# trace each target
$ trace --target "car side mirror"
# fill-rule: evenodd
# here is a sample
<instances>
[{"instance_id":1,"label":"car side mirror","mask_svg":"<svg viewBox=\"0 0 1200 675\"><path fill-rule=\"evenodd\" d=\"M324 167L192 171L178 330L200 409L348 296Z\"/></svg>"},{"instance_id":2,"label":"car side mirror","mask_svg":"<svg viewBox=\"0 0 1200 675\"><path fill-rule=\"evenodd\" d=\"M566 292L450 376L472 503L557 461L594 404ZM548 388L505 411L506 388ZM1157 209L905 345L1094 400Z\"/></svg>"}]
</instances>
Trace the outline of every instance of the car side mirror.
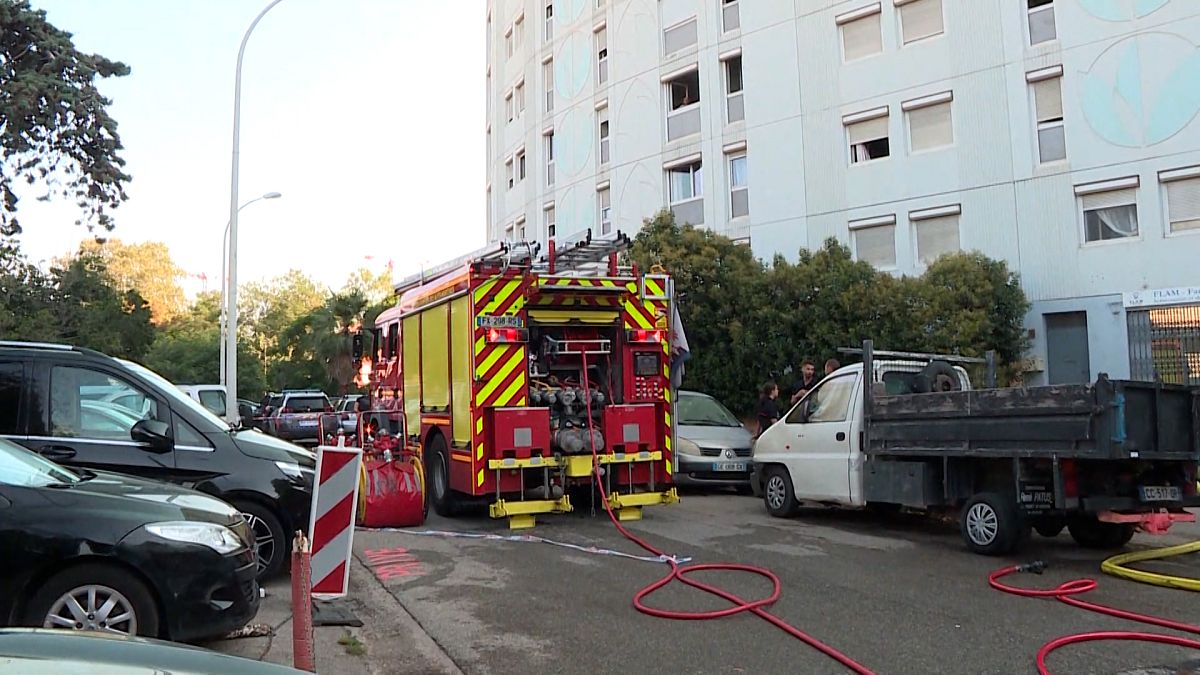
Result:
<instances>
[{"instance_id":1,"label":"car side mirror","mask_svg":"<svg viewBox=\"0 0 1200 675\"><path fill-rule=\"evenodd\" d=\"M170 434L170 427L166 422L150 419L145 419L137 422L132 428L130 432L132 440L144 444L143 449L157 454L161 454L171 451L174 447L174 441Z\"/></svg>"}]
</instances>

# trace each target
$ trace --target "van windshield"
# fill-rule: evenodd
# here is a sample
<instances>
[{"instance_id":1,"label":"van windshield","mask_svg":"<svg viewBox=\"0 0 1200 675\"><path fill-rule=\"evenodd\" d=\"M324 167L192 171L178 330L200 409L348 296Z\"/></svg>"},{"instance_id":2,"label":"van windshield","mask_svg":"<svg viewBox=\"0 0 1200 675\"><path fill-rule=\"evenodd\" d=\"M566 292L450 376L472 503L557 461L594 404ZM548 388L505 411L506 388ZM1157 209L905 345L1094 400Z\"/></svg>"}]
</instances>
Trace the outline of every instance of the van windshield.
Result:
<instances>
[{"instance_id":1,"label":"van windshield","mask_svg":"<svg viewBox=\"0 0 1200 675\"><path fill-rule=\"evenodd\" d=\"M139 364L124 360L118 359L121 364L146 380L157 386L160 393L171 399L172 406L184 407L200 418L211 424L213 428L207 429L209 431L226 431L232 428L229 424L206 408L163 377Z\"/></svg>"}]
</instances>

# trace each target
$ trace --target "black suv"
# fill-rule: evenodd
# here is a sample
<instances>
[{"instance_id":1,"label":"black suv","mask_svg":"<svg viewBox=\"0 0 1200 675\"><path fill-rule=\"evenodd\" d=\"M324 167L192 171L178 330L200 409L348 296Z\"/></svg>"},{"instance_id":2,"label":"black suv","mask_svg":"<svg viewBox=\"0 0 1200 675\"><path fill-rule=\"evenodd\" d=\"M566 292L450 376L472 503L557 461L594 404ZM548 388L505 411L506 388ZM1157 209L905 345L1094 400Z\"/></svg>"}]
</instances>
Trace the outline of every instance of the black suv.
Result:
<instances>
[{"instance_id":1,"label":"black suv","mask_svg":"<svg viewBox=\"0 0 1200 675\"><path fill-rule=\"evenodd\" d=\"M231 427L165 379L142 366L89 350L65 345L0 341L0 434L62 465L118 472L177 483L213 495L239 508L254 531L260 580L280 572L286 563L291 532L307 529L315 465L314 453L259 432Z\"/></svg>"}]
</instances>

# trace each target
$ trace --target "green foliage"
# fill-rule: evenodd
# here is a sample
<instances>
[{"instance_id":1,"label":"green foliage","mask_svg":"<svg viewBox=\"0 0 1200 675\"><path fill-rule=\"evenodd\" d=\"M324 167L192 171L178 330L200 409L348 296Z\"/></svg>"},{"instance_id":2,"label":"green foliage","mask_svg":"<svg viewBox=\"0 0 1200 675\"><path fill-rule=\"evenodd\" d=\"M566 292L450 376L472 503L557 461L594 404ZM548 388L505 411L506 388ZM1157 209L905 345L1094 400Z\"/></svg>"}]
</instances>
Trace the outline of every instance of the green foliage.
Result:
<instances>
[{"instance_id":1,"label":"green foliage","mask_svg":"<svg viewBox=\"0 0 1200 675\"><path fill-rule=\"evenodd\" d=\"M355 374L352 356L352 335L362 324L364 314L368 309L368 299L356 290L331 295L322 306L297 319L284 333L283 342L287 346L292 364L309 364L308 371L301 374L306 377L305 386L315 386L329 393L344 394L349 391Z\"/></svg>"},{"instance_id":2,"label":"green foliage","mask_svg":"<svg viewBox=\"0 0 1200 675\"><path fill-rule=\"evenodd\" d=\"M84 214L80 221L111 230L112 224L109 212L127 198L123 187L131 178L123 172L124 161L117 155L122 148L115 121L106 112L111 101L98 92L95 79L128 75L129 67L99 55L78 52L69 34L47 23L45 11L31 9L28 0L0 0L0 236L17 234L21 230L15 214L18 199L12 187L19 181L46 186L44 198L61 197L75 201Z\"/></svg>"},{"instance_id":3,"label":"green foliage","mask_svg":"<svg viewBox=\"0 0 1200 675\"><path fill-rule=\"evenodd\" d=\"M98 350L116 357L139 359L147 352L155 337L148 305L136 290L121 291L116 288L108 274L103 258L85 253L46 274L21 258L11 246L0 247L0 335L16 340L61 342Z\"/></svg>"},{"instance_id":4,"label":"green foliage","mask_svg":"<svg viewBox=\"0 0 1200 675\"><path fill-rule=\"evenodd\" d=\"M831 238L815 251L801 250L794 264L778 256L768 268L754 258L749 249L713 232L677 225L668 211L647 221L627 256L644 269L659 263L674 276L677 302L693 355L687 363L683 386L712 394L740 413L751 409L759 386L768 379L776 379L786 392L805 358L816 360L819 372L825 358L839 358L838 348L859 346L864 339L873 339L878 348L979 356L993 348L1010 374L1029 346L1022 323L1029 306L1016 275L1005 264L972 251L948 255L933 263L921 277L898 277L879 272L867 263L854 261L849 249Z\"/></svg>"},{"instance_id":5,"label":"green foliage","mask_svg":"<svg viewBox=\"0 0 1200 675\"><path fill-rule=\"evenodd\" d=\"M161 242L124 243L118 239L89 239L81 244L80 250L92 253L104 259L109 275L120 290L136 290L145 298L151 309L154 322L161 325L184 311L186 304L184 294L179 282L185 272L174 262L166 245Z\"/></svg>"}]
</instances>

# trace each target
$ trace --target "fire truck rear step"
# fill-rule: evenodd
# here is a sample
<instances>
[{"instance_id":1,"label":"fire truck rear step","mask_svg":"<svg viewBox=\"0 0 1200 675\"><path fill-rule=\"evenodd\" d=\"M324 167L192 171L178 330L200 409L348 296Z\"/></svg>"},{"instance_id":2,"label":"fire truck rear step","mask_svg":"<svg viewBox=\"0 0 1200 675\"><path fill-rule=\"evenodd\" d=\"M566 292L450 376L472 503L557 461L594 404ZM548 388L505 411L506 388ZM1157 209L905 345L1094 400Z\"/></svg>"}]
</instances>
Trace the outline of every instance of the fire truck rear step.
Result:
<instances>
[{"instance_id":1,"label":"fire truck rear step","mask_svg":"<svg viewBox=\"0 0 1200 675\"><path fill-rule=\"evenodd\" d=\"M501 499L490 505L490 514L492 518L509 518L509 529L527 529L536 526L536 514L551 513L567 513L572 511L573 507L567 494L555 500L524 500L510 501Z\"/></svg>"}]
</instances>

